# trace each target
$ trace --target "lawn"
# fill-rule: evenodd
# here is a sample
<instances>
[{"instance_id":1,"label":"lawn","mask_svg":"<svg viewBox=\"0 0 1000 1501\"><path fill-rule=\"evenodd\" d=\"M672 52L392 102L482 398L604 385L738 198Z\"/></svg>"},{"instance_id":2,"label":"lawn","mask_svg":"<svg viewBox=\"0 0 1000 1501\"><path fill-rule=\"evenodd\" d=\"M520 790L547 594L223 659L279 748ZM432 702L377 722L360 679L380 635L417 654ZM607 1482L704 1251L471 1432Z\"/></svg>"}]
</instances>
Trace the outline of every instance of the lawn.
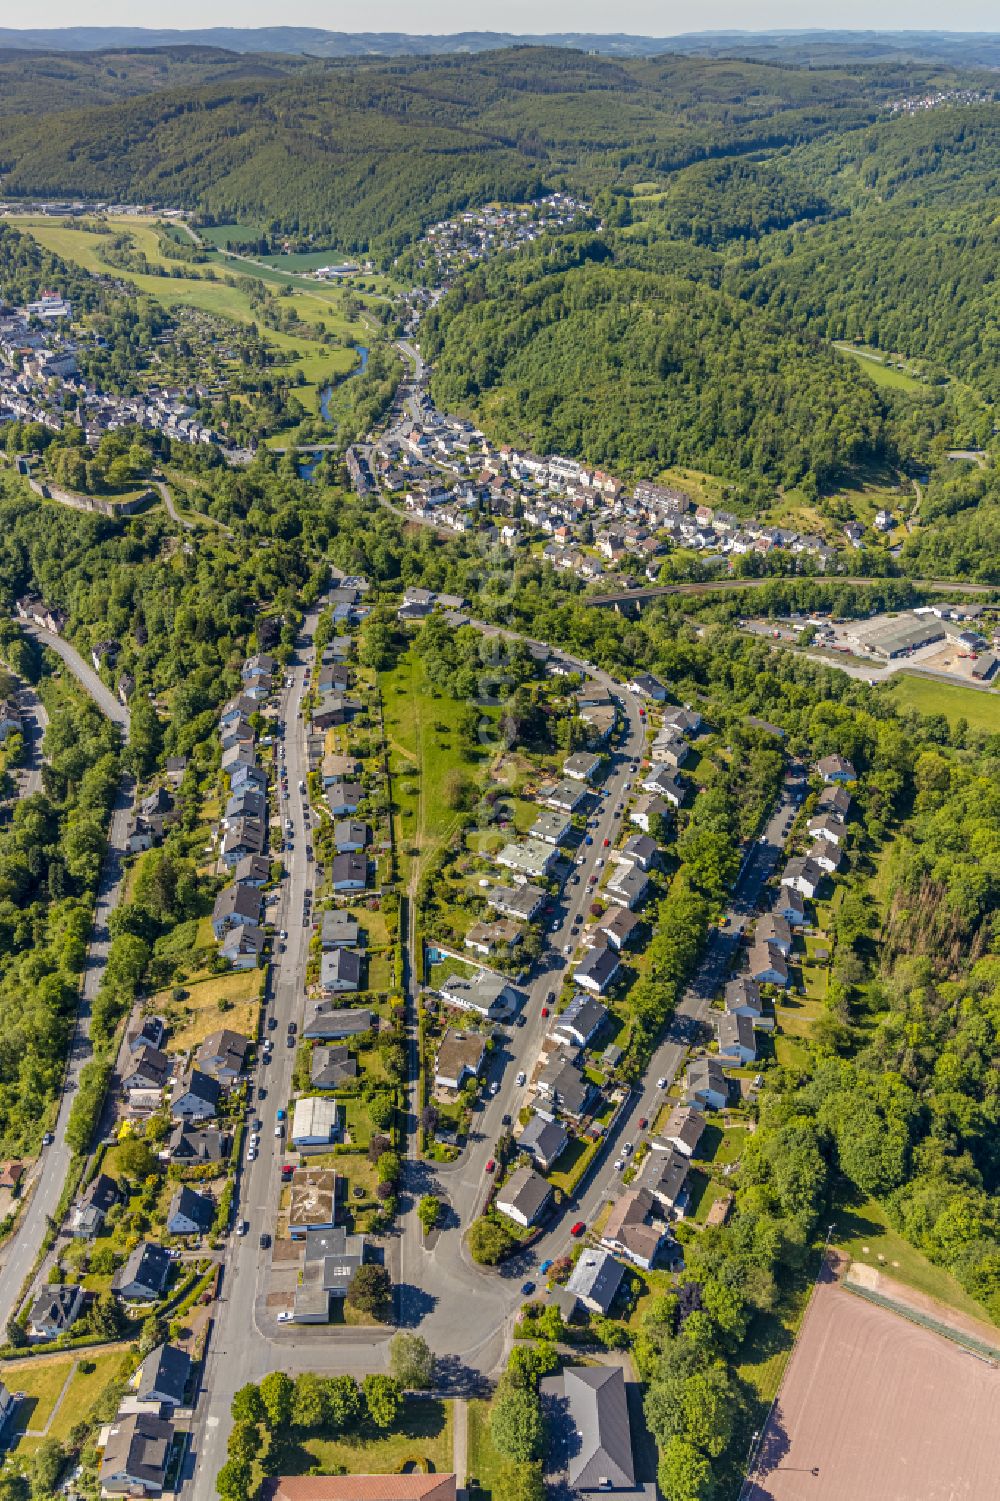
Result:
<instances>
[{"instance_id":1,"label":"lawn","mask_svg":"<svg viewBox=\"0 0 1000 1501\"><path fill-rule=\"evenodd\" d=\"M9 1391L24 1393L26 1400L19 1406L16 1421L18 1431L44 1429L49 1421L67 1379L75 1367L77 1356L73 1353L41 1357L6 1363L0 1369L0 1377Z\"/></svg>"},{"instance_id":2,"label":"lawn","mask_svg":"<svg viewBox=\"0 0 1000 1501\"><path fill-rule=\"evenodd\" d=\"M348 1473L398 1474L407 1462L417 1460L426 1462L432 1472L445 1473L452 1471L452 1403L433 1399L407 1398L395 1431L385 1435L353 1434L350 1439L318 1435L284 1446L280 1455L281 1474L306 1474L315 1464L321 1473L336 1473L342 1468Z\"/></svg>"},{"instance_id":3,"label":"lawn","mask_svg":"<svg viewBox=\"0 0 1000 1501\"><path fill-rule=\"evenodd\" d=\"M963 717L972 728L992 734L1000 733L1000 695L958 684L952 684L904 672L896 675L890 681L893 702L896 708L911 708L923 715L942 715L953 725Z\"/></svg>"},{"instance_id":4,"label":"lawn","mask_svg":"<svg viewBox=\"0 0 1000 1501\"><path fill-rule=\"evenodd\" d=\"M841 354L853 359L876 384L912 392L925 389L925 383L904 371L887 364L885 355L851 345L835 342L834 346Z\"/></svg>"},{"instance_id":5,"label":"lawn","mask_svg":"<svg viewBox=\"0 0 1000 1501\"><path fill-rule=\"evenodd\" d=\"M91 1408L109 1382L134 1367L136 1361L125 1355L124 1349L116 1351L111 1351L88 1358L94 1366L93 1372L83 1373L77 1368L49 1428L49 1435L63 1441L68 1438L71 1430L76 1424L87 1417Z\"/></svg>"},{"instance_id":6,"label":"lawn","mask_svg":"<svg viewBox=\"0 0 1000 1501\"><path fill-rule=\"evenodd\" d=\"M487 1401L476 1399L468 1401L467 1481L469 1492L481 1501L490 1501L493 1491L501 1478L507 1463L494 1447L490 1432L489 1421L490 1405Z\"/></svg>"},{"instance_id":7,"label":"lawn","mask_svg":"<svg viewBox=\"0 0 1000 1501\"><path fill-rule=\"evenodd\" d=\"M934 1265L920 1252L902 1238L888 1225L884 1210L875 1200L867 1199L839 1206L833 1218L834 1230L830 1241L854 1260L877 1267L893 1278L967 1315L990 1322L989 1313L962 1290L956 1279L945 1270Z\"/></svg>"},{"instance_id":8,"label":"lawn","mask_svg":"<svg viewBox=\"0 0 1000 1501\"><path fill-rule=\"evenodd\" d=\"M402 654L394 668L381 675L385 737L389 750L397 844L401 867L407 867L409 859L427 856L457 825L457 812L449 803L449 783L457 777L477 778L477 763L469 759L458 727L467 705L433 688L427 678L422 658L412 649Z\"/></svg>"},{"instance_id":9,"label":"lawn","mask_svg":"<svg viewBox=\"0 0 1000 1501\"><path fill-rule=\"evenodd\" d=\"M245 971L232 971L185 984L188 995L183 1002L175 1002L169 989L153 997L152 1011L178 1019L169 1039L171 1051L187 1050L197 1045L212 1032L223 1027L250 1037L256 1033L262 971L256 969Z\"/></svg>"},{"instance_id":10,"label":"lawn","mask_svg":"<svg viewBox=\"0 0 1000 1501\"><path fill-rule=\"evenodd\" d=\"M548 1176L553 1186L559 1188L567 1195L572 1194L602 1144L578 1137L569 1142L559 1157L555 1166Z\"/></svg>"}]
</instances>

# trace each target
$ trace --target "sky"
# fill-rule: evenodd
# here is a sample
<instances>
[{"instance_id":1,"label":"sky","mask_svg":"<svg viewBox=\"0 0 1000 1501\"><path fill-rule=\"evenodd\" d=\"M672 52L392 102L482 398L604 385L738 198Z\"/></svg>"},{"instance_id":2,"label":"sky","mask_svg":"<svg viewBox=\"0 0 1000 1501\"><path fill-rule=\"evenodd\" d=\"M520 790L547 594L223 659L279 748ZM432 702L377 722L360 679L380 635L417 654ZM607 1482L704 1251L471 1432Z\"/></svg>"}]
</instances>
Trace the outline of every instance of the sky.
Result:
<instances>
[{"instance_id":1,"label":"sky","mask_svg":"<svg viewBox=\"0 0 1000 1501\"><path fill-rule=\"evenodd\" d=\"M538 33L548 31L626 32L657 36L704 30L790 28L999 30L1000 12L995 0L957 0L943 11L937 0L838 0L825 5L794 0L703 0L697 7L671 0L622 0L610 7L602 0L426 0L418 6L410 0L371 0L362 8L332 5L326 0L299 0L286 7L275 7L271 0L173 0L169 8L155 12L133 0L38 0L29 9L0 6L0 25L41 27L112 25L192 27L298 25L345 31L400 31L422 33L479 30Z\"/></svg>"}]
</instances>

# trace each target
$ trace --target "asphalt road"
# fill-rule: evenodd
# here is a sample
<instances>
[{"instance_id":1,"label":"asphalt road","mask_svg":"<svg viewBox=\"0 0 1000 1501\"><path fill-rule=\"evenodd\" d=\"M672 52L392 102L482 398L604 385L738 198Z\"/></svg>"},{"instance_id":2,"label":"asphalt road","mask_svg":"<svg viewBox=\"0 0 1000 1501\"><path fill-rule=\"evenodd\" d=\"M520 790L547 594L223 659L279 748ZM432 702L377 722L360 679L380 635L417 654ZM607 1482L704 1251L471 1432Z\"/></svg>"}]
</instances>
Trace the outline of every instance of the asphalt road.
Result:
<instances>
[{"instance_id":1,"label":"asphalt road","mask_svg":"<svg viewBox=\"0 0 1000 1501\"><path fill-rule=\"evenodd\" d=\"M128 735L130 720L128 709L122 705L114 693L68 641L52 632L29 622L21 622L24 632L59 656L105 715L120 728L124 736Z\"/></svg>"},{"instance_id":2,"label":"asphalt road","mask_svg":"<svg viewBox=\"0 0 1000 1501\"><path fill-rule=\"evenodd\" d=\"M45 1231L61 1197L72 1154L65 1140L65 1131L82 1068L91 1056L89 1033L91 1010L107 958L109 944L108 921L121 893L126 828L132 805L131 783L122 780L113 809L107 853L100 877L91 940L87 953L76 1020L68 1054L67 1068L52 1145L43 1148L42 1170L36 1178L32 1194L15 1231L0 1255L0 1322L4 1327L16 1308L22 1286L34 1262ZM24 627L27 632L59 652L68 668L106 712L113 706L115 722L127 729L128 714L70 644L37 627Z\"/></svg>"}]
</instances>

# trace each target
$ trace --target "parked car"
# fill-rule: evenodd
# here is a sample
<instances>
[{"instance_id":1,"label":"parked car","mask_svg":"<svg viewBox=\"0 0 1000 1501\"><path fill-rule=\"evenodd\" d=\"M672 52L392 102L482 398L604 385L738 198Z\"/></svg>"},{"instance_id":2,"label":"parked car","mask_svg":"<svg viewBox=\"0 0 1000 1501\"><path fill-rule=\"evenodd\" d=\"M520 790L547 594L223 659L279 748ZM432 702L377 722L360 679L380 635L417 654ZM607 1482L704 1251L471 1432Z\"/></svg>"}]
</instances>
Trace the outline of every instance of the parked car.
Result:
<instances>
[{"instance_id":1,"label":"parked car","mask_svg":"<svg viewBox=\"0 0 1000 1501\"><path fill-rule=\"evenodd\" d=\"M541 1008L541 1014L543 1018L548 1017L550 1013L548 1005Z\"/></svg>"},{"instance_id":2,"label":"parked car","mask_svg":"<svg viewBox=\"0 0 1000 1501\"><path fill-rule=\"evenodd\" d=\"M261 1232L259 1239L259 1244L262 1249L268 1249L271 1245L271 1235L267 1232Z\"/></svg>"},{"instance_id":3,"label":"parked car","mask_svg":"<svg viewBox=\"0 0 1000 1501\"><path fill-rule=\"evenodd\" d=\"M527 1297L532 1295L535 1290L535 1282L528 1280L521 1285L521 1294Z\"/></svg>"},{"instance_id":4,"label":"parked car","mask_svg":"<svg viewBox=\"0 0 1000 1501\"><path fill-rule=\"evenodd\" d=\"M584 1233L586 1227L584 1221L576 1221L571 1227L570 1232L571 1236L578 1238Z\"/></svg>"},{"instance_id":5,"label":"parked car","mask_svg":"<svg viewBox=\"0 0 1000 1501\"><path fill-rule=\"evenodd\" d=\"M492 1173L495 1171L496 1165L495 1159L491 1157L486 1163L485 1170L488 1173Z\"/></svg>"},{"instance_id":6,"label":"parked car","mask_svg":"<svg viewBox=\"0 0 1000 1501\"><path fill-rule=\"evenodd\" d=\"M277 1322L282 1323L290 1323L293 1319L293 1312L286 1310L278 1313L277 1318Z\"/></svg>"},{"instance_id":7,"label":"parked car","mask_svg":"<svg viewBox=\"0 0 1000 1501\"><path fill-rule=\"evenodd\" d=\"M615 1172L620 1173L623 1169L625 1164L624 1159L620 1157L614 1161L613 1167Z\"/></svg>"},{"instance_id":8,"label":"parked car","mask_svg":"<svg viewBox=\"0 0 1000 1501\"><path fill-rule=\"evenodd\" d=\"M237 1224L237 1234L244 1237L249 1231L249 1223L245 1218Z\"/></svg>"},{"instance_id":9,"label":"parked car","mask_svg":"<svg viewBox=\"0 0 1000 1501\"><path fill-rule=\"evenodd\" d=\"M490 1095L494 1096L498 1093L499 1087L498 1081L494 1080L490 1082L489 1089Z\"/></svg>"},{"instance_id":10,"label":"parked car","mask_svg":"<svg viewBox=\"0 0 1000 1501\"><path fill-rule=\"evenodd\" d=\"M286 1118L286 1112L284 1108L279 1108L276 1113L276 1119L279 1121L284 1121Z\"/></svg>"},{"instance_id":11,"label":"parked car","mask_svg":"<svg viewBox=\"0 0 1000 1501\"><path fill-rule=\"evenodd\" d=\"M281 1179L285 1182L290 1181L295 1171L294 1165L290 1163L282 1164L281 1171Z\"/></svg>"},{"instance_id":12,"label":"parked car","mask_svg":"<svg viewBox=\"0 0 1000 1501\"><path fill-rule=\"evenodd\" d=\"M53 1132L46 1132L42 1138L42 1145L47 1146L52 1145L55 1139Z\"/></svg>"},{"instance_id":13,"label":"parked car","mask_svg":"<svg viewBox=\"0 0 1000 1501\"><path fill-rule=\"evenodd\" d=\"M638 1123L638 1129L643 1130L647 1127L648 1121L647 1117L644 1116L639 1118Z\"/></svg>"},{"instance_id":14,"label":"parked car","mask_svg":"<svg viewBox=\"0 0 1000 1501\"><path fill-rule=\"evenodd\" d=\"M515 1081L517 1086L523 1086L526 1081L526 1075L525 1071L521 1070L517 1073Z\"/></svg>"},{"instance_id":15,"label":"parked car","mask_svg":"<svg viewBox=\"0 0 1000 1501\"><path fill-rule=\"evenodd\" d=\"M540 1265L540 1274L544 1275L549 1271L553 1264L553 1259L547 1259Z\"/></svg>"}]
</instances>

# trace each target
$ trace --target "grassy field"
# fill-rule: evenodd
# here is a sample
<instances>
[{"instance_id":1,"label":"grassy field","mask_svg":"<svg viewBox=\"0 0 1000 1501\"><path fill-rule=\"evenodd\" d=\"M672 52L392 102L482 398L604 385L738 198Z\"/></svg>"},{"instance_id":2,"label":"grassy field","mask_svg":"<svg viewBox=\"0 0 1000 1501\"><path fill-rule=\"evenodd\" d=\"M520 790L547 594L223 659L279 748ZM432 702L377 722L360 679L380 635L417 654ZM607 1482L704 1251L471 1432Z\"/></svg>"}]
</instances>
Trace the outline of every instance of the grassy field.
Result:
<instances>
[{"instance_id":1,"label":"grassy field","mask_svg":"<svg viewBox=\"0 0 1000 1501\"><path fill-rule=\"evenodd\" d=\"M1000 695L958 684L952 684L903 672L894 676L889 682L896 708L911 708L924 715L941 714L953 725L963 717L972 728L994 734L1000 731Z\"/></svg>"},{"instance_id":2,"label":"grassy field","mask_svg":"<svg viewBox=\"0 0 1000 1501\"><path fill-rule=\"evenodd\" d=\"M854 1260L878 1267L897 1280L963 1313L989 1322L989 1316L984 1309L964 1292L955 1278L945 1270L934 1265L889 1226L883 1209L876 1201L869 1199L839 1207L833 1219L834 1229L831 1242Z\"/></svg>"},{"instance_id":3,"label":"grassy field","mask_svg":"<svg viewBox=\"0 0 1000 1501\"><path fill-rule=\"evenodd\" d=\"M0 1378L10 1391L24 1394L25 1400L18 1409L16 1423L18 1431L44 1429L48 1423L65 1384L76 1364L76 1354L62 1354L7 1363L0 1369Z\"/></svg>"},{"instance_id":4,"label":"grassy field","mask_svg":"<svg viewBox=\"0 0 1000 1501\"><path fill-rule=\"evenodd\" d=\"M321 1436L309 1437L301 1443L285 1445L281 1457L282 1473L306 1473L316 1464L321 1473L336 1473L341 1466L349 1473L396 1473L410 1460L424 1460L434 1473L448 1473L452 1468L452 1403L430 1399L409 1398L406 1403L395 1431L385 1435L352 1435L350 1439Z\"/></svg>"},{"instance_id":5,"label":"grassy field","mask_svg":"<svg viewBox=\"0 0 1000 1501\"><path fill-rule=\"evenodd\" d=\"M86 1373L77 1368L48 1430L49 1436L65 1441L75 1425L87 1416L91 1408L107 1384L121 1374L123 1366L135 1365L134 1361L123 1361L123 1350L115 1350L89 1357L88 1362L94 1364L94 1371Z\"/></svg>"},{"instance_id":6,"label":"grassy field","mask_svg":"<svg viewBox=\"0 0 1000 1501\"><path fill-rule=\"evenodd\" d=\"M833 345L841 354L854 359L876 384L906 391L919 391L925 388L925 383L904 371L885 364L885 356L862 348L837 342Z\"/></svg>"},{"instance_id":7,"label":"grassy field","mask_svg":"<svg viewBox=\"0 0 1000 1501\"><path fill-rule=\"evenodd\" d=\"M471 1493L485 1501L489 1501L506 1466L506 1462L493 1445L489 1425L490 1404L483 1400L470 1400L468 1404L468 1433L467 1466L468 1487Z\"/></svg>"},{"instance_id":8,"label":"grassy field","mask_svg":"<svg viewBox=\"0 0 1000 1501\"><path fill-rule=\"evenodd\" d=\"M259 323L259 315L245 292L222 281L209 280L193 265L189 275L165 277L128 272L124 276L137 288L166 307L187 306L240 323ZM306 407L318 411L318 390L333 377L351 370L358 361L353 347L329 348L302 332L286 333L264 328L266 340L286 357L286 370L301 370L306 383L295 392ZM106 236L71 222L26 216L11 221L57 254L93 273L107 275L110 270L97 254ZM294 288L290 301L302 319L344 338L363 342L368 331L363 323L349 321L343 314L343 290L311 284ZM127 231L152 264L174 269L183 263L163 256L153 221L130 218L107 221L113 229ZM233 276L256 274L256 267L230 262Z\"/></svg>"},{"instance_id":9,"label":"grassy field","mask_svg":"<svg viewBox=\"0 0 1000 1501\"><path fill-rule=\"evenodd\" d=\"M456 811L448 805L448 783L457 773L471 779L477 775L476 764L468 761L458 727L466 706L433 688L427 678L423 661L414 650L403 653L394 668L381 675L385 734L392 778L396 843L404 880L409 873L412 861L430 853L456 824Z\"/></svg>"},{"instance_id":10,"label":"grassy field","mask_svg":"<svg viewBox=\"0 0 1000 1501\"><path fill-rule=\"evenodd\" d=\"M182 1003L175 1002L170 991L165 991L153 998L153 1008L159 1014L178 1017L177 1029L172 1032L169 1044L173 1050L190 1048L200 1043L210 1033L222 1027L251 1036L255 1033L262 972L255 970L234 971L188 983L183 987L190 993Z\"/></svg>"}]
</instances>

